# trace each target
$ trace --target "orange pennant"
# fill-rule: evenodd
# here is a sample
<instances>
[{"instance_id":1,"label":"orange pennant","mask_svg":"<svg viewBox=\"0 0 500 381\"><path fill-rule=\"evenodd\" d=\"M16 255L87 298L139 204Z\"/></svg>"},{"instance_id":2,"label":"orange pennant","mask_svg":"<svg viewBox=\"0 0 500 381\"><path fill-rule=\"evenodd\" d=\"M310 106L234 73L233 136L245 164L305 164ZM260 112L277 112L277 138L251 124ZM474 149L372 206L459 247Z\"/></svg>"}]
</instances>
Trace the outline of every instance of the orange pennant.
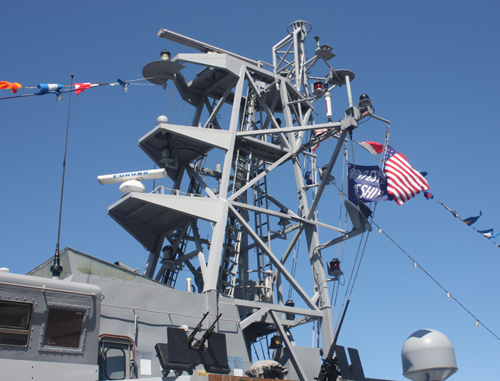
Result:
<instances>
[{"instance_id":1,"label":"orange pennant","mask_svg":"<svg viewBox=\"0 0 500 381\"><path fill-rule=\"evenodd\" d=\"M5 81L0 81L0 89L12 89L10 90L14 93L17 93L17 89L22 87L23 86L19 83L13 83Z\"/></svg>"}]
</instances>

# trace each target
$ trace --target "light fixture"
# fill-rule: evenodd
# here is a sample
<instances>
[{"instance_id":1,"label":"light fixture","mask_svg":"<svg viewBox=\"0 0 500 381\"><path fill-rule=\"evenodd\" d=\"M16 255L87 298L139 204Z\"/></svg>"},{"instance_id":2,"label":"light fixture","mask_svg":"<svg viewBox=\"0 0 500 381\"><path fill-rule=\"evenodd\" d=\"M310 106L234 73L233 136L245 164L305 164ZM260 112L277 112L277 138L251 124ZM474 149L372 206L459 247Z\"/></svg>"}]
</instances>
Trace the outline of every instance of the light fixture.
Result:
<instances>
[{"instance_id":1,"label":"light fixture","mask_svg":"<svg viewBox=\"0 0 500 381\"><path fill-rule=\"evenodd\" d=\"M287 226L289 222L288 221L286 218L282 217L281 217L278 223L278 225L283 227ZM280 210L280 213L287 213L283 210L284 209Z\"/></svg>"},{"instance_id":2,"label":"light fixture","mask_svg":"<svg viewBox=\"0 0 500 381\"><path fill-rule=\"evenodd\" d=\"M451 295L448 291L446 294L447 300L450 300L451 296Z\"/></svg>"},{"instance_id":3,"label":"light fixture","mask_svg":"<svg viewBox=\"0 0 500 381\"><path fill-rule=\"evenodd\" d=\"M337 277L341 275L343 275L343 273L340 268L340 262L338 258L334 258L327 264L328 272L329 276Z\"/></svg>"},{"instance_id":4,"label":"light fixture","mask_svg":"<svg viewBox=\"0 0 500 381\"><path fill-rule=\"evenodd\" d=\"M163 259L166 260L172 260L174 259L173 250L172 246L168 245L162 249L163 255Z\"/></svg>"},{"instance_id":5,"label":"light fixture","mask_svg":"<svg viewBox=\"0 0 500 381\"><path fill-rule=\"evenodd\" d=\"M161 60L165 61L169 61L171 56L171 53L165 49L163 49L161 53Z\"/></svg>"},{"instance_id":6,"label":"light fixture","mask_svg":"<svg viewBox=\"0 0 500 381\"><path fill-rule=\"evenodd\" d=\"M383 234L383 232L382 228L379 228L378 230L378 234L381 235Z\"/></svg>"},{"instance_id":7,"label":"light fixture","mask_svg":"<svg viewBox=\"0 0 500 381\"><path fill-rule=\"evenodd\" d=\"M413 267L414 269L418 269L418 263L415 261L414 260Z\"/></svg>"},{"instance_id":8,"label":"light fixture","mask_svg":"<svg viewBox=\"0 0 500 381\"><path fill-rule=\"evenodd\" d=\"M159 140L168 140L170 134L165 131L161 131L155 134L155 138Z\"/></svg>"},{"instance_id":9,"label":"light fixture","mask_svg":"<svg viewBox=\"0 0 500 381\"><path fill-rule=\"evenodd\" d=\"M295 318L295 313L286 313L286 319L289 320L294 320ZM290 307L294 307L295 305L294 301L292 300L288 300L285 302L285 306Z\"/></svg>"},{"instance_id":10,"label":"light fixture","mask_svg":"<svg viewBox=\"0 0 500 381\"><path fill-rule=\"evenodd\" d=\"M172 152L171 148L167 145L162 148L161 153L162 157L161 155L160 163L165 164L169 163L173 163Z\"/></svg>"},{"instance_id":11,"label":"light fixture","mask_svg":"<svg viewBox=\"0 0 500 381\"><path fill-rule=\"evenodd\" d=\"M318 168L319 176L320 176L320 180L322 181L325 173L328 167L328 163L321 168ZM328 183L331 183L335 181L335 177L330 174L327 179ZM342 198L342 195L341 196Z\"/></svg>"},{"instance_id":12,"label":"light fixture","mask_svg":"<svg viewBox=\"0 0 500 381\"><path fill-rule=\"evenodd\" d=\"M317 97L322 97L325 93L324 86L323 82L319 81L313 83L313 94Z\"/></svg>"},{"instance_id":13,"label":"light fixture","mask_svg":"<svg viewBox=\"0 0 500 381\"><path fill-rule=\"evenodd\" d=\"M475 323L475 326L478 327L480 323L481 322L477 319Z\"/></svg>"},{"instance_id":14,"label":"light fixture","mask_svg":"<svg viewBox=\"0 0 500 381\"><path fill-rule=\"evenodd\" d=\"M371 110L368 109L372 107L372 100L370 100L368 95L366 94L362 94L359 99L360 99L358 106L360 110L362 116L366 114Z\"/></svg>"},{"instance_id":15,"label":"light fixture","mask_svg":"<svg viewBox=\"0 0 500 381\"><path fill-rule=\"evenodd\" d=\"M276 335L272 337L271 340L269 347L271 349L275 349L284 347L283 346L282 341L280 336Z\"/></svg>"}]
</instances>

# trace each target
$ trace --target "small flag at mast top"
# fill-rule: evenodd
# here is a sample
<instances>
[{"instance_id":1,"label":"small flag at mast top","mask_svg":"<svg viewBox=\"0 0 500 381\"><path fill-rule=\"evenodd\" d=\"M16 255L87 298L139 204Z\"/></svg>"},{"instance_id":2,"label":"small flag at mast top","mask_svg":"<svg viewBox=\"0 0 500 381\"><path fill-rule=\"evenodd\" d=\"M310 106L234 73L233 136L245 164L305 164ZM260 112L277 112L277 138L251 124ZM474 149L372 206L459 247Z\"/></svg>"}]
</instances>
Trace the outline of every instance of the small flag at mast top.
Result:
<instances>
[{"instance_id":1,"label":"small flag at mast top","mask_svg":"<svg viewBox=\"0 0 500 381\"><path fill-rule=\"evenodd\" d=\"M10 89L13 93L17 93L17 90L23 86L19 83L15 82L14 83L6 81L0 81L0 89Z\"/></svg>"},{"instance_id":2,"label":"small flag at mast top","mask_svg":"<svg viewBox=\"0 0 500 381\"><path fill-rule=\"evenodd\" d=\"M429 185L423 176L410 165L405 156L401 154L388 145L387 147L385 157L384 173L387 178L387 187L388 193L392 195L395 202L399 205L401 205L421 192L429 189Z\"/></svg>"}]
</instances>

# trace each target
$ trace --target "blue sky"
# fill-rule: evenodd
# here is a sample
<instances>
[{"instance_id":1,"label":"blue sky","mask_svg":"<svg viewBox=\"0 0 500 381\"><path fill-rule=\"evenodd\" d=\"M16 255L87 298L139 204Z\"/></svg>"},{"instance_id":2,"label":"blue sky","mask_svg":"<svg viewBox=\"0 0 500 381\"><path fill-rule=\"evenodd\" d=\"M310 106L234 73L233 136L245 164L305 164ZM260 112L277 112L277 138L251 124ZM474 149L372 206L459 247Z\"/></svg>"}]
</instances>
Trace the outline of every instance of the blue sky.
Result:
<instances>
[{"instance_id":1,"label":"blue sky","mask_svg":"<svg viewBox=\"0 0 500 381\"><path fill-rule=\"evenodd\" d=\"M40 83L69 84L72 73L76 82L103 83L141 78L143 65L158 59L164 47L174 54L191 50L156 37L159 29L165 28L253 59L272 62L271 47L285 37L287 25L300 18L312 23L312 33L334 48L333 68L347 68L357 75L352 85L355 98L366 92L374 102L375 113L391 121L390 145L404 154L416 169L429 172L427 179L435 197L465 218L484 212L474 227L500 231L500 207L495 197L500 185L497 174L499 130L497 114L500 79L498 46L500 3L493 1L397 1L393 0L284 2L198 1L150 1L139 2L125 1L90 2L34 1L2 2L0 79L34 87ZM90 90L72 98L61 243L111 262L119 260L134 268L143 268L148 253L106 214L107 208L121 197L117 187L98 185L97 175L153 168L151 162L137 145L138 139L155 127L157 115L165 114L175 123L184 125L191 108L172 102L171 83L166 91L157 86L134 85L126 95L117 87L108 86ZM475 319L450 299L385 236L374 231L370 237L338 343L359 349L366 377L402 380L400 350L406 338L417 329L430 328L443 332L454 343L459 370L451 380L495 379L500 341L483 327L474 327ZM1 100L0 157L5 174L0 193L2 216L0 224L1 266L23 274L51 256L55 249L69 93L60 104L50 95ZM461 222L435 202L419 196L400 207L392 202L378 203L374 221L444 287L495 334L500 335L499 277L500 249ZM385 124L371 121L355 131L354 139L384 142ZM358 164L374 165L376 160L358 149L355 153ZM333 140L320 145L319 156L324 159L333 148ZM343 92L333 103L336 115L344 109ZM345 273L355 253L345 252ZM338 191L330 190L332 203L337 203ZM0 97L12 95L8 90L1 90ZM322 254L336 256L336 248ZM29 94L32 90L19 90L18 94ZM307 40L312 53L314 40ZM328 205L319 213L329 214Z\"/></svg>"}]
</instances>

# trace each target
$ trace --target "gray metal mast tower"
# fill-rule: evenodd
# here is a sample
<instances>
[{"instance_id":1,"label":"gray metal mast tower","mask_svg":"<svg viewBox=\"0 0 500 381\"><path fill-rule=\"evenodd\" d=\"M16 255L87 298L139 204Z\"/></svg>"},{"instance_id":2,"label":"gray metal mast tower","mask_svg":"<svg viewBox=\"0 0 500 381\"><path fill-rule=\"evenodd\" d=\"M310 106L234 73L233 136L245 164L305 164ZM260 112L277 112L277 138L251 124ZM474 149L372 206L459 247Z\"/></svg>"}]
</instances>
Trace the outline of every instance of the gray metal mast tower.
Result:
<instances>
[{"instance_id":1,"label":"gray metal mast tower","mask_svg":"<svg viewBox=\"0 0 500 381\"><path fill-rule=\"evenodd\" d=\"M212 319L216 317L222 303L235 305L239 312L239 328L243 333L247 346L270 333L279 334L284 341L299 376L303 379L304 367L291 333L294 327L313 320L320 325L323 351L327 353L334 336L329 295L318 234L319 226L341 235L327 244L332 245L362 233L370 227L364 215L349 200L345 203L353 226L350 232L319 222L316 217L318 204L348 132L357 127L360 114L352 102L350 87L354 74L347 70L333 70L328 62L334 55L330 46L320 44L317 36L315 54L308 60L304 44L311 27L309 23L299 20L289 25L287 36L273 47L273 64L252 60L165 29L159 30L159 36L197 50L197 53L181 53L172 58L165 51L161 60L145 65L143 76L159 86L172 80L183 100L195 108L191 125L170 124L160 117L156 127L139 140L139 145L159 167L165 168L173 183L171 190L160 185L152 194L131 192L109 208L109 214L150 252L144 275L175 287L180 270L185 267L192 272L198 292L205 295L206 307ZM312 200L308 201L300 159L312 146L336 134L339 138ZM346 86L349 106L340 122L316 124L313 118L314 102L322 98L325 93L343 85ZM287 261L300 237L305 237L310 264L313 289L307 289L287 270ZM295 189L274 187L274 195L270 190L273 176L286 165L295 179ZM188 82L181 72L189 63L203 68ZM311 73L317 62L326 63L326 77L312 77ZM284 303L284 284L293 289L295 304ZM322 131L313 140L305 139L309 131ZM275 245L276 239L292 237L286 245Z\"/></svg>"}]
</instances>

